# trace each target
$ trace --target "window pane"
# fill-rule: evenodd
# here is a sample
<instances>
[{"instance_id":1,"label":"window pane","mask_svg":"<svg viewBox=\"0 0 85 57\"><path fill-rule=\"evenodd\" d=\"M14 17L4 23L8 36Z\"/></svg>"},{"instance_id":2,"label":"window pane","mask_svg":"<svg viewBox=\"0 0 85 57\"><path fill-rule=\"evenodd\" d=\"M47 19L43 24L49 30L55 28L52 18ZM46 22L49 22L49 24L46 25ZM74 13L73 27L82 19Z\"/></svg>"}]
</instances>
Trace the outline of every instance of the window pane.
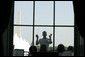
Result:
<instances>
[{"instance_id":1,"label":"window pane","mask_svg":"<svg viewBox=\"0 0 85 57\"><path fill-rule=\"evenodd\" d=\"M55 24L58 25L74 25L74 15L73 6L73 2L71 1L56 1L55 4Z\"/></svg>"},{"instance_id":2,"label":"window pane","mask_svg":"<svg viewBox=\"0 0 85 57\"><path fill-rule=\"evenodd\" d=\"M35 1L35 24L40 25L52 25L53 23L53 1Z\"/></svg>"},{"instance_id":3,"label":"window pane","mask_svg":"<svg viewBox=\"0 0 85 57\"><path fill-rule=\"evenodd\" d=\"M74 46L74 27L56 27L55 30L55 46L59 46L57 45L62 44L66 47L71 46L69 45Z\"/></svg>"},{"instance_id":4,"label":"window pane","mask_svg":"<svg viewBox=\"0 0 85 57\"><path fill-rule=\"evenodd\" d=\"M35 32L34 36L35 40L35 46L36 44L36 39L37 41L36 37L36 33L39 37L39 39L42 39L43 38L42 33L44 31L48 32L47 33L47 37L49 40L49 35L52 34L51 38L52 40L52 44L49 45L49 49L47 50L51 50L53 47L53 28L51 27L35 27ZM38 46L40 46L39 44Z\"/></svg>"},{"instance_id":5,"label":"window pane","mask_svg":"<svg viewBox=\"0 0 85 57\"><path fill-rule=\"evenodd\" d=\"M14 49L24 49L25 51L29 51L29 48L32 42L32 27L26 27L14 26L14 38L13 39Z\"/></svg>"},{"instance_id":6,"label":"window pane","mask_svg":"<svg viewBox=\"0 0 85 57\"><path fill-rule=\"evenodd\" d=\"M15 2L14 9L14 24L23 24L32 25L33 23L33 2L31 1L15 1L14 4Z\"/></svg>"}]
</instances>

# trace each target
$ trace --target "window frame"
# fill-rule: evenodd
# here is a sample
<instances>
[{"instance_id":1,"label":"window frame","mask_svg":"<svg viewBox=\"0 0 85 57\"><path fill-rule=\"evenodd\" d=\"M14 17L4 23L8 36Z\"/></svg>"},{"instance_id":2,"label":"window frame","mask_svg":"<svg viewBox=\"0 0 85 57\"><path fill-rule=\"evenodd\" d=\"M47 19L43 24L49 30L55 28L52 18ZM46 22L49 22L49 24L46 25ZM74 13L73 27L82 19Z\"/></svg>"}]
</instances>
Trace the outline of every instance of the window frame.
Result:
<instances>
[{"instance_id":1,"label":"window frame","mask_svg":"<svg viewBox=\"0 0 85 57\"><path fill-rule=\"evenodd\" d=\"M35 27L52 27L53 29L53 52L55 49L55 28L58 27L73 27L74 29L74 33L75 31L75 24L73 25L55 25L55 1L53 1L53 25L35 25L35 1L33 1L33 25L29 25L17 24L13 24L13 28L15 26L22 26L29 27L33 27L33 28L32 32L33 30L32 34L33 36L32 37L32 42L34 46L34 39ZM74 34L74 36L75 36L75 35ZM75 46L75 45L74 44L74 46Z\"/></svg>"}]
</instances>

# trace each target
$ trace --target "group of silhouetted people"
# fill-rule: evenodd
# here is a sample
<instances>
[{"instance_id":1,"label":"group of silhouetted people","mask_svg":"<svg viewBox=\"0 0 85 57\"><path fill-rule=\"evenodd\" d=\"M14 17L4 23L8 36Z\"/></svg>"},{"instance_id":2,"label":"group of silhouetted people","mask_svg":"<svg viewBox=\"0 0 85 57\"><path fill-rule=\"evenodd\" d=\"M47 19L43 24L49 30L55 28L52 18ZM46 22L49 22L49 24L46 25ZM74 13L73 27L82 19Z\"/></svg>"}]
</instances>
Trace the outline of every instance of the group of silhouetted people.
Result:
<instances>
[{"instance_id":1,"label":"group of silhouetted people","mask_svg":"<svg viewBox=\"0 0 85 57\"><path fill-rule=\"evenodd\" d=\"M46 37L47 35L46 31L43 31L42 36L43 34L43 38L38 40L39 36L37 35L36 34L37 40L36 41L36 45L40 44L40 49L38 53L37 51L37 47L35 46L31 46L29 49L29 55L27 56L74 56L74 48L71 46L69 46L66 50L65 47L63 44L59 44L55 52L51 51L53 52L49 52L48 50L49 46L49 44L53 43L52 42L51 38L52 34L49 35L49 39Z\"/></svg>"},{"instance_id":2,"label":"group of silhouetted people","mask_svg":"<svg viewBox=\"0 0 85 57\"><path fill-rule=\"evenodd\" d=\"M44 46L43 44L40 48L39 52L37 52L37 47L35 46L31 46L29 49L29 55L27 56L45 56L43 55L48 56L74 56L74 48L71 46L69 46L66 50L65 47L63 44L59 44L55 52L51 51L53 52L49 51L51 52L47 51L45 44Z\"/></svg>"},{"instance_id":3,"label":"group of silhouetted people","mask_svg":"<svg viewBox=\"0 0 85 57\"><path fill-rule=\"evenodd\" d=\"M74 56L74 47L73 46L69 46L66 50L65 47L63 44L59 44L56 51L57 51L59 57L60 56Z\"/></svg>"}]
</instances>

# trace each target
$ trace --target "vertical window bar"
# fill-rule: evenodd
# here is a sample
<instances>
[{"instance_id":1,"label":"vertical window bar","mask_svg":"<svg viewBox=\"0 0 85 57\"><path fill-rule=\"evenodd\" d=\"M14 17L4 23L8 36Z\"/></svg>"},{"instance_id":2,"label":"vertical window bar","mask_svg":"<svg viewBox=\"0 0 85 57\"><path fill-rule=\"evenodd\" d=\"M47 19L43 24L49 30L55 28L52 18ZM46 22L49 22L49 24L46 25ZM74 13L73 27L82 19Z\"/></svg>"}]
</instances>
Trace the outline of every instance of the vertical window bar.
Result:
<instances>
[{"instance_id":1,"label":"vertical window bar","mask_svg":"<svg viewBox=\"0 0 85 57\"><path fill-rule=\"evenodd\" d=\"M53 3L53 52L55 49L55 0Z\"/></svg>"},{"instance_id":2,"label":"vertical window bar","mask_svg":"<svg viewBox=\"0 0 85 57\"><path fill-rule=\"evenodd\" d=\"M35 18L35 1L33 1L33 36L32 45L34 45L34 30Z\"/></svg>"}]
</instances>

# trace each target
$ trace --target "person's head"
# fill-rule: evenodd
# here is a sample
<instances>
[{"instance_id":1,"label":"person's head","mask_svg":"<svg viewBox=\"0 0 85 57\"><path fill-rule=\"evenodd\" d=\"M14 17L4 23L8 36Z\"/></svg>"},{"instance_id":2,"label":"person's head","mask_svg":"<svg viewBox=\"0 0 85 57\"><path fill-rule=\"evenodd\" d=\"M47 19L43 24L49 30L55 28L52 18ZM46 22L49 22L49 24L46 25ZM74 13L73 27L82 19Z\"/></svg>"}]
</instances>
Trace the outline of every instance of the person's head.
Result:
<instances>
[{"instance_id":1,"label":"person's head","mask_svg":"<svg viewBox=\"0 0 85 57\"><path fill-rule=\"evenodd\" d=\"M74 50L73 46L70 46L66 49L69 51L73 51Z\"/></svg>"},{"instance_id":2,"label":"person's head","mask_svg":"<svg viewBox=\"0 0 85 57\"><path fill-rule=\"evenodd\" d=\"M32 53L33 52L37 52L37 47L36 46L32 46L29 48L29 52Z\"/></svg>"},{"instance_id":3,"label":"person's head","mask_svg":"<svg viewBox=\"0 0 85 57\"><path fill-rule=\"evenodd\" d=\"M59 44L57 48L58 53L59 52L61 52L65 51L65 48L63 44Z\"/></svg>"},{"instance_id":4,"label":"person's head","mask_svg":"<svg viewBox=\"0 0 85 57\"><path fill-rule=\"evenodd\" d=\"M41 45L40 48L40 52L46 52L47 50L46 45Z\"/></svg>"},{"instance_id":5,"label":"person's head","mask_svg":"<svg viewBox=\"0 0 85 57\"><path fill-rule=\"evenodd\" d=\"M47 32L45 31L42 32L43 37L46 37L47 36Z\"/></svg>"}]
</instances>

